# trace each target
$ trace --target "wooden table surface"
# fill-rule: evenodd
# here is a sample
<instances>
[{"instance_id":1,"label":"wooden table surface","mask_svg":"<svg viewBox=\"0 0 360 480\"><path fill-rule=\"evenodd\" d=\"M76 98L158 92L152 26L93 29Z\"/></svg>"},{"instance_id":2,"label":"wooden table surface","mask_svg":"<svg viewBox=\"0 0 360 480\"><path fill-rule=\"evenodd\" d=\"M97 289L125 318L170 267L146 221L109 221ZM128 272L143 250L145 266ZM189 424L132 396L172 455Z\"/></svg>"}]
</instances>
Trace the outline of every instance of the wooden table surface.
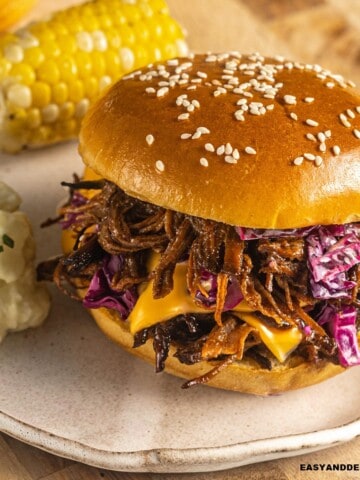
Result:
<instances>
[{"instance_id":1,"label":"wooden table surface","mask_svg":"<svg viewBox=\"0 0 360 480\"><path fill-rule=\"evenodd\" d=\"M196 51L220 51L235 49L247 52L275 53L284 54L292 58L311 63L318 63L351 79L360 84L360 0L177 0L168 0L173 14L187 28L190 47ZM360 478L360 472L326 472L301 470L301 465L330 464L360 464L360 438L338 446L310 454L252 465L221 472L198 474L147 474L110 472L54 456L20 442L4 434L0 434L0 480L91 480L95 479L122 480L220 480L248 479L307 480L313 478L317 480ZM56 8L61 8L73 4L77 0L58 0L54 2L39 0L35 8L22 22L36 18Z\"/></svg>"}]
</instances>

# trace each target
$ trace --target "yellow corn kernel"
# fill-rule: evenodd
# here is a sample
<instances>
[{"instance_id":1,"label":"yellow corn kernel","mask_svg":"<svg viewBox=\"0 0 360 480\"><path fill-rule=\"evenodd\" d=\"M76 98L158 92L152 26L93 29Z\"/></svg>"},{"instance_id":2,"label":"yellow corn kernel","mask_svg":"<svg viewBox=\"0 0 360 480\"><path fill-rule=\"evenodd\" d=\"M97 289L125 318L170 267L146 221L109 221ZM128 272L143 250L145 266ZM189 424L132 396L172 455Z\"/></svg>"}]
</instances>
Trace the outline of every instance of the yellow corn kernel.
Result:
<instances>
[{"instance_id":1,"label":"yellow corn kernel","mask_svg":"<svg viewBox=\"0 0 360 480\"><path fill-rule=\"evenodd\" d=\"M52 86L52 101L57 104L59 105L65 102L68 98L68 87L66 83L64 82L60 82Z\"/></svg>"},{"instance_id":2,"label":"yellow corn kernel","mask_svg":"<svg viewBox=\"0 0 360 480\"><path fill-rule=\"evenodd\" d=\"M45 82L49 83L50 85L54 85L58 83L60 79L60 74L58 66L55 60L53 59L48 59L41 64L37 70L37 75L39 80Z\"/></svg>"},{"instance_id":3,"label":"yellow corn kernel","mask_svg":"<svg viewBox=\"0 0 360 480\"><path fill-rule=\"evenodd\" d=\"M37 108L32 108L28 110L26 122L27 127L31 129L35 129L40 127L41 123L41 117L40 110Z\"/></svg>"},{"instance_id":4,"label":"yellow corn kernel","mask_svg":"<svg viewBox=\"0 0 360 480\"><path fill-rule=\"evenodd\" d=\"M50 102L51 96L51 89L49 85L43 82L37 81L32 85L31 91L32 93L32 103L31 105L35 107L44 107Z\"/></svg>"},{"instance_id":5,"label":"yellow corn kernel","mask_svg":"<svg viewBox=\"0 0 360 480\"><path fill-rule=\"evenodd\" d=\"M36 46L29 48L24 51L24 58L23 62L27 64L33 68L36 68L40 66L45 59L45 57L44 53L40 47Z\"/></svg>"},{"instance_id":6,"label":"yellow corn kernel","mask_svg":"<svg viewBox=\"0 0 360 480\"><path fill-rule=\"evenodd\" d=\"M36 77L35 71L34 70L31 65L30 65L26 63L21 63L13 65L9 72L9 76L13 77L20 83L26 85L30 85L35 81Z\"/></svg>"},{"instance_id":7,"label":"yellow corn kernel","mask_svg":"<svg viewBox=\"0 0 360 480\"><path fill-rule=\"evenodd\" d=\"M99 87L99 82L97 78L93 76L85 78L84 81L84 94L87 98L92 99L97 95Z\"/></svg>"},{"instance_id":8,"label":"yellow corn kernel","mask_svg":"<svg viewBox=\"0 0 360 480\"><path fill-rule=\"evenodd\" d=\"M84 98L84 88L83 83L80 79L75 79L74 82L69 83L69 100L75 102L77 102Z\"/></svg>"},{"instance_id":9,"label":"yellow corn kernel","mask_svg":"<svg viewBox=\"0 0 360 480\"><path fill-rule=\"evenodd\" d=\"M13 152L26 148L32 148L73 138L77 135L82 119L90 104L111 84L125 74L152 62L186 54L186 45L182 29L170 15L165 0L89 0L84 3L54 13L49 20L32 23L17 32L0 34L0 95L4 106L0 111L0 149Z\"/></svg>"},{"instance_id":10,"label":"yellow corn kernel","mask_svg":"<svg viewBox=\"0 0 360 480\"><path fill-rule=\"evenodd\" d=\"M59 120L64 121L62 120L67 120L71 119L74 115L75 111L75 107L73 103L73 102L68 101L60 105L59 114Z\"/></svg>"}]
</instances>

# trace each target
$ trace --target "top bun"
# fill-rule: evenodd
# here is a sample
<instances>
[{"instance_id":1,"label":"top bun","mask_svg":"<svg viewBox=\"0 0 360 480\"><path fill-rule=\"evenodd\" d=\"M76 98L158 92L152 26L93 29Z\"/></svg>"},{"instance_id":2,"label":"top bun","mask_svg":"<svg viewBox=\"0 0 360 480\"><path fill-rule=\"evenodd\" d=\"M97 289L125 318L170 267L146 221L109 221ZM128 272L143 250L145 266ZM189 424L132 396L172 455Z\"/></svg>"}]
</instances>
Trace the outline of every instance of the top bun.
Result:
<instances>
[{"instance_id":1,"label":"top bun","mask_svg":"<svg viewBox=\"0 0 360 480\"><path fill-rule=\"evenodd\" d=\"M279 57L265 58L258 54L246 55L232 53L197 55L151 65L120 80L90 109L83 122L80 137L80 151L85 163L103 177L113 182L131 196L180 212L233 225L257 228L285 229L320 224L340 224L360 220L360 96L351 83L317 65L307 65L291 62Z\"/></svg>"}]
</instances>

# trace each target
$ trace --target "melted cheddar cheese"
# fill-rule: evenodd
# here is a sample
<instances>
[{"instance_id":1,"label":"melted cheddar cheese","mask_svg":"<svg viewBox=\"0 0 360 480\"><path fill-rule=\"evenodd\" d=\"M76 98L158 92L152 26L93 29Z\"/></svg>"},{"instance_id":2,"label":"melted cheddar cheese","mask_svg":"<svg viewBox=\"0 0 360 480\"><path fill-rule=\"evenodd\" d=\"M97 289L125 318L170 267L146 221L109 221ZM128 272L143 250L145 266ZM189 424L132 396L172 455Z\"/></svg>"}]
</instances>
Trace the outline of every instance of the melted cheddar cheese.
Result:
<instances>
[{"instance_id":1,"label":"melted cheddar cheese","mask_svg":"<svg viewBox=\"0 0 360 480\"><path fill-rule=\"evenodd\" d=\"M176 265L174 276L174 289L166 296L159 299L154 299L152 293L152 282L148 283L140 295L138 300L134 308L128 318L131 333L134 334L141 330L152 326L160 321L166 321L180 314L193 313L205 313L210 310L199 307L194 301L188 292L186 286L186 273L187 267L186 263L181 263ZM262 341L266 346L280 362L284 362L287 357L299 344L304 336L296 326L283 330L269 327L256 316L246 302L242 301L233 309L244 322L256 328Z\"/></svg>"}]
</instances>

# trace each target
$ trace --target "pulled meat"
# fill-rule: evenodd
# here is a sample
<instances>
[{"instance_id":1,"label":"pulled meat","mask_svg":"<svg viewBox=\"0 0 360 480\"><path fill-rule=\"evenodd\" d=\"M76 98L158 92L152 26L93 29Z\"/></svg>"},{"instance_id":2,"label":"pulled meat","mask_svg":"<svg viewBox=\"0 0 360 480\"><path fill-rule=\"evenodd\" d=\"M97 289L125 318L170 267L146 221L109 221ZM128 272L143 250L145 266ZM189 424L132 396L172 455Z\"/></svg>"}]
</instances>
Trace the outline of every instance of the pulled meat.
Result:
<instances>
[{"instance_id":1,"label":"pulled meat","mask_svg":"<svg viewBox=\"0 0 360 480\"><path fill-rule=\"evenodd\" d=\"M100 191L81 202L69 202L61 211L60 221L73 231L75 238L74 251L39 269L39 276L47 279L52 275L58 286L74 297L77 288L86 288L105 254L121 255L123 259L122 271L112 277L112 288L121 291L153 279L153 297L158 298L166 296L173 289L173 274L177 263L187 260L187 288L194 298L199 290L204 294L201 283L203 272L209 272L217 278L216 304L212 313L183 315L164 321L138 332L135 336L134 348L152 339L156 357L156 371L163 370L171 346L175 347L175 355L182 363L193 364L203 360L219 360L219 364L205 376L189 382L184 386L206 382L232 362L247 358L257 362L261 367L271 369L276 360L262 343L256 329L246 324L236 312L224 312L225 299L230 278L236 278L245 302L273 328L311 327L313 333L305 337L295 352L307 359L327 358L337 363L336 344L312 318L311 311L317 308L318 301L311 296L304 239L293 237L242 241L233 226L180 213L133 198L109 181L68 183L72 192L87 189ZM151 251L160 254L158 262L151 271L147 270L146 263ZM353 278L360 284L360 269L353 271ZM356 303L358 287L354 299Z\"/></svg>"}]
</instances>

